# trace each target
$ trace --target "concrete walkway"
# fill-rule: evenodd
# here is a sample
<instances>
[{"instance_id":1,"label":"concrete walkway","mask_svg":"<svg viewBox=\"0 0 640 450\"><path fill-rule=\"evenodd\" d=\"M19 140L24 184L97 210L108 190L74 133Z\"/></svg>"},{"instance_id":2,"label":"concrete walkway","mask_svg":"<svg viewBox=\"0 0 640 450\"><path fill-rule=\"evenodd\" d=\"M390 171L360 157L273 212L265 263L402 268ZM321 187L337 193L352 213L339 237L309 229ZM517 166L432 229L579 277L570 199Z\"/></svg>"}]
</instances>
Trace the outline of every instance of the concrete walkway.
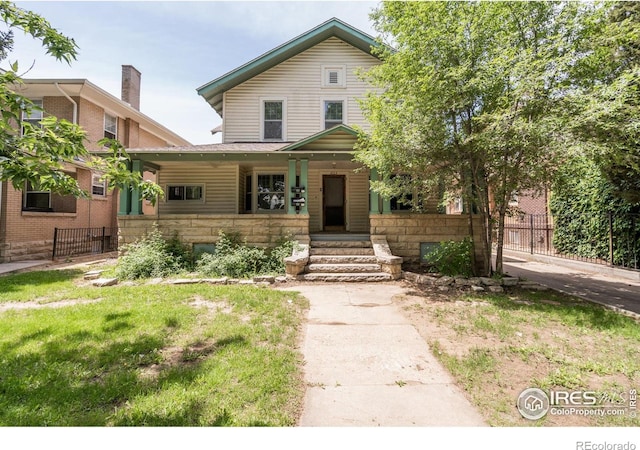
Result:
<instances>
[{"instance_id":1,"label":"concrete walkway","mask_svg":"<svg viewBox=\"0 0 640 450\"><path fill-rule=\"evenodd\" d=\"M403 292L403 287L391 283L351 284L331 284L318 283L284 288L302 293L311 302L302 350L305 360L305 378L307 389L300 426L485 426L484 421L432 354L424 340L404 317L393 302L392 297Z\"/></svg>"},{"instance_id":2,"label":"concrete walkway","mask_svg":"<svg viewBox=\"0 0 640 450\"><path fill-rule=\"evenodd\" d=\"M52 262L48 260L27 260L25 261L14 262L4 263L0 263L0 274L7 274L17 272L22 270L36 267L40 266L44 266Z\"/></svg>"}]
</instances>

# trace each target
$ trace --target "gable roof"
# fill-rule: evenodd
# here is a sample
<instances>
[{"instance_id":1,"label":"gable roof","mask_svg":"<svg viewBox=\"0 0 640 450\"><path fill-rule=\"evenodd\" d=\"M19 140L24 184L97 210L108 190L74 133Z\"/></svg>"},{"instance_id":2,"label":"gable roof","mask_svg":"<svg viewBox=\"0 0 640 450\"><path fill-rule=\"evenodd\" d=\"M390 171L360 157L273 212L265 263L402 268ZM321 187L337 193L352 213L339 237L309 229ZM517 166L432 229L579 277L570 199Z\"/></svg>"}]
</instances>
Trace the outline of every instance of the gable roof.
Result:
<instances>
[{"instance_id":1,"label":"gable roof","mask_svg":"<svg viewBox=\"0 0 640 450\"><path fill-rule=\"evenodd\" d=\"M296 150L305 147L305 149L343 151L352 152L353 144L357 137L357 131L347 125L341 124L322 131L277 150L283 152Z\"/></svg>"},{"instance_id":2,"label":"gable roof","mask_svg":"<svg viewBox=\"0 0 640 450\"><path fill-rule=\"evenodd\" d=\"M221 117L223 107L222 100L224 92L244 82L331 37L336 37L366 53L371 54L372 47L379 45L373 37L343 22L336 18L332 18L316 27L262 55L198 88L197 93L205 99Z\"/></svg>"}]
</instances>

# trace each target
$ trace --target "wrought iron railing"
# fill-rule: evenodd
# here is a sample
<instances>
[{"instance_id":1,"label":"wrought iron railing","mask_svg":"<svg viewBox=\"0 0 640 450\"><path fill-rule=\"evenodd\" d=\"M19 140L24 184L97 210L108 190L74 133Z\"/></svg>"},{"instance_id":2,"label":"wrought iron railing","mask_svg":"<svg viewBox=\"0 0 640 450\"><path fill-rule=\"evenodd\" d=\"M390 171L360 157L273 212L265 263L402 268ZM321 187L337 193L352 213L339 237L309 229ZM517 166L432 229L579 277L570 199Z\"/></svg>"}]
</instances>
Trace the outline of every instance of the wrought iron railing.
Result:
<instances>
[{"instance_id":1,"label":"wrought iron railing","mask_svg":"<svg viewBox=\"0 0 640 450\"><path fill-rule=\"evenodd\" d=\"M77 228L67 229L55 228L54 233L52 259L63 257L92 254L97 254L115 251L118 249L118 228L102 227L100 228Z\"/></svg>"},{"instance_id":2,"label":"wrought iron railing","mask_svg":"<svg viewBox=\"0 0 640 450\"><path fill-rule=\"evenodd\" d=\"M640 214L608 215L598 217L591 215L570 216L566 215L545 215L521 214L505 218L504 241L504 249L564 258L631 269L640 270Z\"/></svg>"}]
</instances>

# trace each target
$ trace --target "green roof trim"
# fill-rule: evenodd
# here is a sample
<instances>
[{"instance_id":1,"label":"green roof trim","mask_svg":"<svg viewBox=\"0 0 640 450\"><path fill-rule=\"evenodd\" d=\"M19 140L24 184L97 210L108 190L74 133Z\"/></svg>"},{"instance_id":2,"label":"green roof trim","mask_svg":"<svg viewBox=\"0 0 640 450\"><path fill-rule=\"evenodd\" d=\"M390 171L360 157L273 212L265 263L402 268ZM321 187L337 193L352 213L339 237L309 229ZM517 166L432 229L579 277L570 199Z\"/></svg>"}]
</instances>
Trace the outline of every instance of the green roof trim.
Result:
<instances>
[{"instance_id":1,"label":"green roof trim","mask_svg":"<svg viewBox=\"0 0 640 450\"><path fill-rule=\"evenodd\" d=\"M344 124L340 124L328 129L322 131L277 150L277 152L284 152L296 150L302 147L326 137L338 133L346 133L351 135L357 138L358 132L354 129Z\"/></svg>"},{"instance_id":2,"label":"green roof trim","mask_svg":"<svg viewBox=\"0 0 640 450\"><path fill-rule=\"evenodd\" d=\"M246 81L329 38L334 36L342 40L366 53L376 56L372 54L372 48L379 45L375 38L343 22L336 18L332 18L309 31L289 41L208 83L198 88L197 93L201 96L222 116L222 98L224 92Z\"/></svg>"}]
</instances>

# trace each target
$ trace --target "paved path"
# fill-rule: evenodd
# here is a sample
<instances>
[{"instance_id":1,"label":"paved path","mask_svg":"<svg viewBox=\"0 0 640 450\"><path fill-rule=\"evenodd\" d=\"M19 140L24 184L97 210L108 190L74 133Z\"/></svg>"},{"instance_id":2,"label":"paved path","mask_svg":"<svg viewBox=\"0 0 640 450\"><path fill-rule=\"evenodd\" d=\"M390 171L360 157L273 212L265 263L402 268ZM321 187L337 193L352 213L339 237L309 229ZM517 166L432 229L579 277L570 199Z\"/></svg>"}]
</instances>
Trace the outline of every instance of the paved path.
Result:
<instances>
[{"instance_id":1,"label":"paved path","mask_svg":"<svg viewBox=\"0 0 640 450\"><path fill-rule=\"evenodd\" d=\"M640 282L609 276L601 275L574 268L570 268L533 261L527 261L509 256L504 258L504 269L506 273L533 281L547 286L553 289L577 296L615 308L626 310L636 314L640 314Z\"/></svg>"},{"instance_id":2,"label":"paved path","mask_svg":"<svg viewBox=\"0 0 640 450\"><path fill-rule=\"evenodd\" d=\"M391 284L332 284L317 283L284 288L288 290L300 291L311 302L302 350L305 360L305 378L307 389L300 426L481 426L486 425L479 414L466 399L450 377L433 356L424 340L391 301L393 296L403 292L402 286Z\"/></svg>"}]
</instances>

